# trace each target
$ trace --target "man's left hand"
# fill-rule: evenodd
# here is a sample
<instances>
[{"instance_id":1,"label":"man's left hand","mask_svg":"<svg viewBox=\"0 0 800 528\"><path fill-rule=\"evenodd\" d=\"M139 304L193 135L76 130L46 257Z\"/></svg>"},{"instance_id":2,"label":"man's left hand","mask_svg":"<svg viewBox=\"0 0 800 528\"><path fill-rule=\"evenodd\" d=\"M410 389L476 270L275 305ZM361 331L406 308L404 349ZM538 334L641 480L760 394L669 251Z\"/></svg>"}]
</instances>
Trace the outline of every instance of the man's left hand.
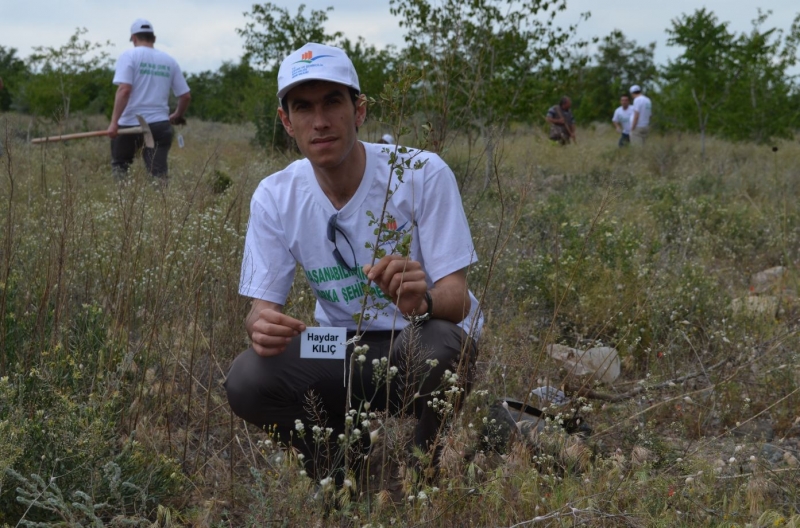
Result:
<instances>
[{"instance_id":1,"label":"man's left hand","mask_svg":"<svg viewBox=\"0 0 800 528\"><path fill-rule=\"evenodd\" d=\"M425 272L419 262L399 255L387 255L373 266L365 265L363 271L394 303L403 315L419 314L421 309L427 310L427 306L423 306L425 293L428 289Z\"/></svg>"}]
</instances>

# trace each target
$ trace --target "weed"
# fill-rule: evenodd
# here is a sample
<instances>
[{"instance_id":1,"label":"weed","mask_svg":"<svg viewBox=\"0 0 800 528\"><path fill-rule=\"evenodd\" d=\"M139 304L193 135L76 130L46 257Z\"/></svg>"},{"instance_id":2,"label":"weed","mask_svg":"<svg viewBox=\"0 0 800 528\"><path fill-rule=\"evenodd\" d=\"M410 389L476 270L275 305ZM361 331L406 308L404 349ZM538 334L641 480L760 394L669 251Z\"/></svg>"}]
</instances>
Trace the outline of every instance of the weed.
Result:
<instances>
[{"instance_id":1,"label":"weed","mask_svg":"<svg viewBox=\"0 0 800 528\"><path fill-rule=\"evenodd\" d=\"M797 526L798 477L797 268L800 232L796 177L790 169L798 147L787 143L776 152L708 139L705 163L692 136L653 138L640 157L617 152L614 135L600 127L579 144L557 152L523 127L497 141L490 185L474 175L488 165L473 143L451 131L444 156L456 170L480 260L468 273L486 317L474 390L442 436L442 469L435 479L420 483L402 457L411 423L354 404L353 429L374 433L375 442L350 451L354 461L366 446L370 465L363 481L353 472L322 495L292 453L276 466L268 432L253 430L231 416L221 384L231 359L248 344L241 324L248 307L237 291L248 200L259 180L286 162L285 153L270 157L249 144L252 128L197 123L187 147L173 153L170 186L155 189L137 165L130 179L117 186L109 175L106 143L89 141L37 147L7 142L11 161L0 168L0 449L0 523L146 524L212 526L281 524L522 526L533 523L638 526ZM520 445L501 456L475 450L489 403L503 394L522 398L531 385L573 383L542 351L553 341L578 347L613 346L620 352L623 374L613 387L594 385L590 422L595 432L586 444L591 456L553 437L554 451L535 451ZM286 310L311 322L314 296L300 273ZM752 274L778 264L787 268L781 283L762 292L748 290ZM399 500L375 491L369 477L393 460ZM372 243L388 252L403 252L404 236L385 233L390 220L373 211L379 235ZM740 299L774 297L774 311L759 311ZM303 424L308 439L326 427L323 420ZM209 183L224 174L231 180L218 194ZM20 135L28 124L12 115L7 118ZM403 123L369 123L365 128L394 126L401 138ZM436 403L446 410L449 396L443 393Z\"/></svg>"}]
</instances>

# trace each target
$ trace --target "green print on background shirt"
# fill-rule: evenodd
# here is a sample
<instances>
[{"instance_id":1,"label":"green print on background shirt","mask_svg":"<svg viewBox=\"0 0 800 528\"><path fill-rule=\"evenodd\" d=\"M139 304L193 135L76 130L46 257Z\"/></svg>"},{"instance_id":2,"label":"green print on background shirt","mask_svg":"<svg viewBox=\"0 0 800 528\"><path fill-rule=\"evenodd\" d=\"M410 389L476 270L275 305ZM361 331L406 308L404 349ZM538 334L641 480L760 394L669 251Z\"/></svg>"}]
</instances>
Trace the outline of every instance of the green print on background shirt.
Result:
<instances>
[{"instance_id":1,"label":"green print on background shirt","mask_svg":"<svg viewBox=\"0 0 800 528\"><path fill-rule=\"evenodd\" d=\"M171 75L169 66L161 64L162 65L155 64L153 63L141 62L139 68L139 75L150 75L164 77L169 78Z\"/></svg>"}]
</instances>

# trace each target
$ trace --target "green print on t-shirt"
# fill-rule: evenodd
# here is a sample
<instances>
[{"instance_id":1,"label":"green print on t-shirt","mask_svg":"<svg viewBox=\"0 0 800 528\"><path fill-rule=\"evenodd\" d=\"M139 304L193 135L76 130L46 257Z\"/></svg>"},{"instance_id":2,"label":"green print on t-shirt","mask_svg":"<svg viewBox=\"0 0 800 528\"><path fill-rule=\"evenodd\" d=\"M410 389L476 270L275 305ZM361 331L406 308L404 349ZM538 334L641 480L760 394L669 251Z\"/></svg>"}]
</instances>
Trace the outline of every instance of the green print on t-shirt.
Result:
<instances>
[{"instance_id":1,"label":"green print on t-shirt","mask_svg":"<svg viewBox=\"0 0 800 528\"><path fill-rule=\"evenodd\" d=\"M344 268L340 265L320 268L318 269L306 270L305 273L308 281L313 284L319 284L327 282L342 280L354 276L356 276L362 280L366 281L366 277L360 267L358 267L353 271Z\"/></svg>"},{"instance_id":2,"label":"green print on t-shirt","mask_svg":"<svg viewBox=\"0 0 800 528\"><path fill-rule=\"evenodd\" d=\"M320 299L326 300L330 302L337 303L339 302L339 298L335 289L325 290L319 290L315 289L316 296Z\"/></svg>"},{"instance_id":3,"label":"green print on t-shirt","mask_svg":"<svg viewBox=\"0 0 800 528\"><path fill-rule=\"evenodd\" d=\"M362 299L365 292L368 291L371 296L377 297L383 299L387 298L383 292L379 288L372 286L368 287L366 283L358 282L358 283L343 287L338 292L336 289L328 289L326 290L313 288L318 299L325 300L332 303L339 303L340 299L339 292L341 292L341 298L348 304L352 301Z\"/></svg>"},{"instance_id":4,"label":"green print on t-shirt","mask_svg":"<svg viewBox=\"0 0 800 528\"><path fill-rule=\"evenodd\" d=\"M387 299L386 295L377 287L367 285L367 278L361 267L350 270L339 265L315 269L305 270L306 279L313 285L344 280L355 276L359 281L352 284L335 289L313 288L318 299L325 300L334 303L344 302L348 304L352 301L362 299L365 293L375 298Z\"/></svg>"},{"instance_id":5,"label":"green print on t-shirt","mask_svg":"<svg viewBox=\"0 0 800 528\"><path fill-rule=\"evenodd\" d=\"M170 66L162 64L160 65L152 63L141 62L139 72L140 75L150 75L163 77L170 78Z\"/></svg>"},{"instance_id":6,"label":"green print on t-shirt","mask_svg":"<svg viewBox=\"0 0 800 528\"><path fill-rule=\"evenodd\" d=\"M374 286L367 286L367 283L363 282L344 287L341 290L342 296L348 304L354 300L360 300L368 290L370 296L387 299L386 295L378 288Z\"/></svg>"},{"instance_id":7,"label":"green print on t-shirt","mask_svg":"<svg viewBox=\"0 0 800 528\"><path fill-rule=\"evenodd\" d=\"M368 290L371 296L386 299L386 295L380 289L373 286L367 287L367 282L358 282L349 286L345 286L339 290L332 288L329 290L321 290L314 287L314 292L319 299L334 303L338 303L343 301L348 304L352 301L359 301L364 298L364 292ZM341 298L338 294L341 293Z\"/></svg>"}]
</instances>

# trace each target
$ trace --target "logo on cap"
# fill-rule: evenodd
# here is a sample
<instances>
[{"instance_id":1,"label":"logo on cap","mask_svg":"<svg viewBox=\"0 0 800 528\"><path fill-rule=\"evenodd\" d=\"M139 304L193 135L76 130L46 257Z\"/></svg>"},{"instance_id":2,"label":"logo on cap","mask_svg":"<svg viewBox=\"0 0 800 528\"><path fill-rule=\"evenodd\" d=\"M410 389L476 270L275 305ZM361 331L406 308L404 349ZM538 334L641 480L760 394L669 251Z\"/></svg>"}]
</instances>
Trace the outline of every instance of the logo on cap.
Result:
<instances>
[{"instance_id":1,"label":"logo on cap","mask_svg":"<svg viewBox=\"0 0 800 528\"><path fill-rule=\"evenodd\" d=\"M314 57L313 51L309 51L303 52L301 56L301 60L297 61L293 64L301 63L306 63L310 64L317 60L328 57L334 57L331 55L321 55Z\"/></svg>"}]
</instances>

